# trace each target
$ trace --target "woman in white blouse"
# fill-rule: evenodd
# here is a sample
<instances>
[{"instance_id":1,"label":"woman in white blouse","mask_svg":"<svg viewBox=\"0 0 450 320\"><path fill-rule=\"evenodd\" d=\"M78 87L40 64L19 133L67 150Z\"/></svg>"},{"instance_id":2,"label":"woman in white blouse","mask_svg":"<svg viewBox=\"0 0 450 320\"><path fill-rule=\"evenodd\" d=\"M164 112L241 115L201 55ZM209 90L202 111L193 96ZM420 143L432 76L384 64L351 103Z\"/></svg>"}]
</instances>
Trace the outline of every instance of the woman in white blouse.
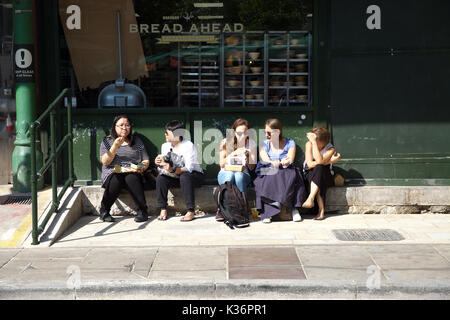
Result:
<instances>
[{"instance_id":1,"label":"woman in white blouse","mask_svg":"<svg viewBox=\"0 0 450 320\"><path fill-rule=\"evenodd\" d=\"M157 204L160 210L159 220L167 220L167 196L170 188L181 187L184 196L187 212L181 221L192 221L195 217L195 192L194 188L201 187L203 180L203 172L197 160L197 152L195 147L191 141L183 139L183 134L185 131L184 123L175 119L165 125L165 135L166 141L161 148L161 154L156 157L155 164L161 168L160 173L156 180Z\"/></svg>"}]
</instances>

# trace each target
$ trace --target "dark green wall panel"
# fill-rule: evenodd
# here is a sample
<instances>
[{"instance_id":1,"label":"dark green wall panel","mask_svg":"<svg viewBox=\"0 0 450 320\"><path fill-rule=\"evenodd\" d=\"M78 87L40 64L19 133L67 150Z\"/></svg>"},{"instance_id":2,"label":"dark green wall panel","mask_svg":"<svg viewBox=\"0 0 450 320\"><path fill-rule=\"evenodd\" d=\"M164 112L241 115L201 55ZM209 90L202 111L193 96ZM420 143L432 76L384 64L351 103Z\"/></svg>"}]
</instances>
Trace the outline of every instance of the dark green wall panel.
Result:
<instances>
[{"instance_id":1,"label":"dark green wall panel","mask_svg":"<svg viewBox=\"0 0 450 320\"><path fill-rule=\"evenodd\" d=\"M374 2L367 0L330 0L329 55L330 120L332 124L334 143L344 159L336 166L347 180L376 181L406 181L412 179L425 179L432 185L435 180L450 181L450 146L447 141L450 134L450 118L448 80L450 65L450 21L448 17L450 2L443 0L400 0L396 1L382 0ZM370 15L366 11L370 5L377 5L381 11L381 30L369 30L365 24Z\"/></svg>"},{"instance_id":2,"label":"dark green wall panel","mask_svg":"<svg viewBox=\"0 0 450 320\"><path fill-rule=\"evenodd\" d=\"M414 47L429 48L450 47L450 29L448 25L449 21L450 1L446 0L359 0L330 0L332 17L331 21L332 43L333 48L346 50L353 49L408 48ZM366 28L366 22L370 15L365 12L370 5L377 5L381 11L381 29L373 31Z\"/></svg>"}]
</instances>

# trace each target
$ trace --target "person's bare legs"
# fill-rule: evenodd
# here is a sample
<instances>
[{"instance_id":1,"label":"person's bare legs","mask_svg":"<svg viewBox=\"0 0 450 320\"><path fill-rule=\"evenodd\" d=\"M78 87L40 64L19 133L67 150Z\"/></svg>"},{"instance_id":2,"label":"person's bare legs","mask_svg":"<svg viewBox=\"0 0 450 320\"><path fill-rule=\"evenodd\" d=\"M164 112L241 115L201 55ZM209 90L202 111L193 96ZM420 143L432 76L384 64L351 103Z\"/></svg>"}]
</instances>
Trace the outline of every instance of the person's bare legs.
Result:
<instances>
[{"instance_id":1,"label":"person's bare legs","mask_svg":"<svg viewBox=\"0 0 450 320\"><path fill-rule=\"evenodd\" d=\"M318 210L318 215L313 219L316 220L323 220L324 218L325 207L323 199L320 194L320 193L317 194Z\"/></svg>"},{"instance_id":2,"label":"person's bare legs","mask_svg":"<svg viewBox=\"0 0 450 320\"><path fill-rule=\"evenodd\" d=\"M158 218L158 220L167 220L167 210L165 209L161 209L160 214Z\"/></svg>"},{"instance_id":3,"label":"person's bare legs","mask_svg":"<svg viewBox=\"0 0 450 320\"><path fill-rule=\"evenodd\" d=\"M307 199L303 204L302 207L305 208L313 208L314 206L314 200L317 194L319 194L319 187L313 182L311 182L310 194L309 195Z\"/></svg>"}]
</instances>

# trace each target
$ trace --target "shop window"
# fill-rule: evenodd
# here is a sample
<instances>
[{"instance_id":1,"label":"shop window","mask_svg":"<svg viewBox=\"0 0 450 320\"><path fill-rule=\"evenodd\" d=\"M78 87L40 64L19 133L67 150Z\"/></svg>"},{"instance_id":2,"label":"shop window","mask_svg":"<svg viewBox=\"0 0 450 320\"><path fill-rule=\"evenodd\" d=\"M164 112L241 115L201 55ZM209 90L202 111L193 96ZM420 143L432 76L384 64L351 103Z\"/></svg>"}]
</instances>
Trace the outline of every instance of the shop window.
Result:
<instances>
[{"instance_id":1,"label":"shop window","mask_svg":"<svg viewBox=\"0 0 450 320\"><path fill-rule=\"evenodd\" d=\"M174 0L111 0L105 1L59 0L61 22L67 47L67 75L62 86L76 87L77 107L101 107L102 103L109 107L115 107L103 102L102 90L109 91L112 97L120 72L117 24L117 11L120 11L121 39L122 74L128 84L140 88L145 96L145 105L134 107L206 108L292 106L304 106L311 105L312 70L311 66L312 46L312 0L230 0L224 1L188 0L184 1ZM78 5L81 11L78 29L75 11L66 10L72 5ZM123 106L133 99L121 97L115 100L116 106Z\"/></svg>"},{"instance_id":2,"label":"shop window","mask_svg":"<svg viewBox=\"0 0 450 320\"><path fill-rule=\"evenodd\" d=\"M12 7L12 1L0 1L0 118L2 126L0 128L1 132L5 129L7 116L10 115L15 114L14 83L13 60L13 30Z\"/></svg>"},{"instance_id":3,"label":"shop window","mask_svg":"<svg viewBox=\"0 0 450 320\"><path fill-rule=\"evenodd\" d=\"M5 185L12 182L12 159L11 155L14 149L15 133L14 121L16 120L15 113L16 115L15 95L13 52L13 18L12 1L8 1L0 0L0 147L2 151L0 154L0 184Z\"/></svg>"}]
</instances>

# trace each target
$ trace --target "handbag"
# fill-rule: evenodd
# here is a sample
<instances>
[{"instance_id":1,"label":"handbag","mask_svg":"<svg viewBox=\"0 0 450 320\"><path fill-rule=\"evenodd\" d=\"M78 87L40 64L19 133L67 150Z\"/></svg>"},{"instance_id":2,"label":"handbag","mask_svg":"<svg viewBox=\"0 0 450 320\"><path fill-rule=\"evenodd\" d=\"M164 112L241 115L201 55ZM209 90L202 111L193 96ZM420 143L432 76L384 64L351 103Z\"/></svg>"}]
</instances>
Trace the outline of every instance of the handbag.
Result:
<instances>
[{"instance_id":1,"label":"handbag","mask_svg":"<svg viewBox=\"0 0 450 320\"><path fill-rule=\"evenodd\" d=\"M168 163L172 168L174 171L178 168L182 168L185 164L183 156L175 153L171 150L164 156L164 162ZM178 176L175 172L170 172L165 169L161 167L157 167L159 168L157 169L159 174L168 176L174 178L179 178L179 174Z\"/></svg>"}]
</instances>

